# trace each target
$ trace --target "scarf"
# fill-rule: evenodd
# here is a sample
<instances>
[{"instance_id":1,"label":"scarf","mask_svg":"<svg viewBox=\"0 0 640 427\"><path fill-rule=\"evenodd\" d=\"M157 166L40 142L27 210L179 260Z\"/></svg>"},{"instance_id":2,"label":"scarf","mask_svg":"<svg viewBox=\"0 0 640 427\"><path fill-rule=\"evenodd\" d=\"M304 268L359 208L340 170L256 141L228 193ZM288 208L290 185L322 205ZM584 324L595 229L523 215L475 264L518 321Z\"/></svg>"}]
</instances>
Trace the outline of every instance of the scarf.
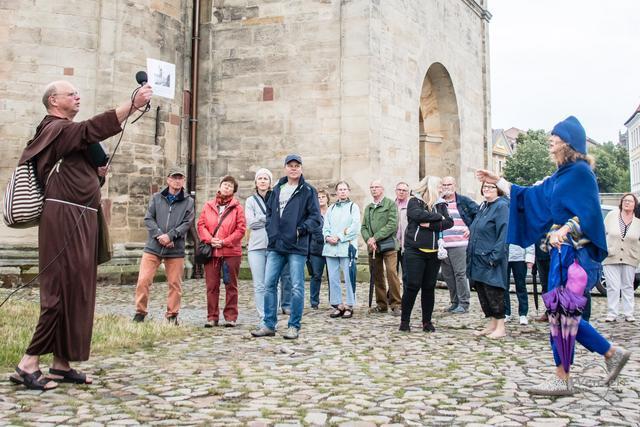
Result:
<instances>
[{"instance_id":1,"label":"scarf","mask_svg":"<svg viewBox=\"0 0 640 427\"><path fill-rule=\"evenodd\" d=\"M216 205L219 206L225 206L232 200L233 196L233 194L228 196L224 196L219 192L221 191L217 191L216 196Z\"/></svg>"}]
</instances>

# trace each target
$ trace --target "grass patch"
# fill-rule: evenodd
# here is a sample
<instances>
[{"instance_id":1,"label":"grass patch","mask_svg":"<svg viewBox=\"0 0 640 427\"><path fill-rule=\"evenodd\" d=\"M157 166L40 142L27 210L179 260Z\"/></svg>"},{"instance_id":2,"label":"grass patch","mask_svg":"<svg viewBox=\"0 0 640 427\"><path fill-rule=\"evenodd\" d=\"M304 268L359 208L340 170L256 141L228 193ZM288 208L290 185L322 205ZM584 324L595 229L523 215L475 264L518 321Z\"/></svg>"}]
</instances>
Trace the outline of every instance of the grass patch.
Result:
<instances>
[{"instance_id":1,"label":"grass patch","mask_svg":"<svg viewBox=\"0 0 640 427\"><path fill-rule=\"evenodd\" d=\"M160 322L133 323L129 318L113 315L99 315L94 320L94 324L91 348L92 356L115 354L124 351L135 351L154 347L158 341L170 341L186 336L189 332L188 328L174 326ZM4 343L0 347L0 368L10 370L18 363L31 340L39 315L39 303L13 300L10 304L3 306L0 318L0 342ZM47 355L41 359L44 364L50 363L52 355Z\"/></svg>"}]
</instances>

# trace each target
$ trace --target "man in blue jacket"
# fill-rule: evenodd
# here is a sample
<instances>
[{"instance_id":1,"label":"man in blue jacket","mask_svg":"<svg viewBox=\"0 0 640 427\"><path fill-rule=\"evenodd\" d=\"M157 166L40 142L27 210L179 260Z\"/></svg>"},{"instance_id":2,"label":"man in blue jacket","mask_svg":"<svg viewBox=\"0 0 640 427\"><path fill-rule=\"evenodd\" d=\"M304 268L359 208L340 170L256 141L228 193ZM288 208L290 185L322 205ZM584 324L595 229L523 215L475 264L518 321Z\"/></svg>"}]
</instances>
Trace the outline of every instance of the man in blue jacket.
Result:
<instances>
[{"instance_id":1,"label":"man in blue jacket","mask_svg":"<svg viewBox=\"0 0 640 427\"><path fill-rule=\"evenodd\" d=\"M302 172L302 160L299 155L291 154L285 158L285 177L281 178L275 186L267 204L267 213L266 228L268 236L267 260L265 275L264 325L251 333L255 337L275 336L277 321L277 283L284 265L287 261L292 283L291 312L287 330L283 336L286 339L297 339L304 307L304 266L309 253L309 241L312 231L321 225L321 217L316 188L305 182Z\"/></svg>"}]
</instances>

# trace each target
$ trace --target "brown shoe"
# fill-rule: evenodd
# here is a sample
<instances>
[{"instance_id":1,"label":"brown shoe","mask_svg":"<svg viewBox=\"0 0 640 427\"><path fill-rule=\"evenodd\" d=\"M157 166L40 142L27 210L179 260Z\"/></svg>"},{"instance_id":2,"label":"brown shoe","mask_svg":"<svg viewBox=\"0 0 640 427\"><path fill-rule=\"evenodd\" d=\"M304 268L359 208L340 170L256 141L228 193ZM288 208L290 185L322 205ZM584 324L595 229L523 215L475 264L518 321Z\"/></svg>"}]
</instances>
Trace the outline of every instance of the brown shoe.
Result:
<instances>
[{"instance_id":1,"label":"brown shoe","mask_svg":"<svg viewBox=\"0 0 640 427\"><path fill-rule=\"evenodd\" d=\"M389 310L386 308L381 308L380 306L376 306L369 309L369 313L374 314L385 313Z\"/></svg>"},{"instance_id":2,"label":"brown shoe","mask_svg":"<svg viewBox=\"0 0 640 427\"><path fill-rule=\"evenodd\" d=\"M535 319L536 322L548 322L548 315L545 313L543 313L543 314L536 318Z\"/></svg>"}]
</instances>

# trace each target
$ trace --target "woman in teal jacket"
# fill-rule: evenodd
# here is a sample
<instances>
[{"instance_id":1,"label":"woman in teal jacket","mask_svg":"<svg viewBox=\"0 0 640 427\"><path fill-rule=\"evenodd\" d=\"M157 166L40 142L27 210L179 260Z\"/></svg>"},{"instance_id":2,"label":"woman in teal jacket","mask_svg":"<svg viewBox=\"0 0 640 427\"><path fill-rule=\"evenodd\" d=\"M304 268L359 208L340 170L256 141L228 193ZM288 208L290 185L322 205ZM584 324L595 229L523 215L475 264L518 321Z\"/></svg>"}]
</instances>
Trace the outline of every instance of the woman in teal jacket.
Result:
<instances>
[{"instance_id":1,"label":"woman in teal jacket","mask_svg":"<svg viewBox=\"0 0 640 427\"><path fill-rule=\"evenodd\" d=\"M323 228L323 234L325 243L322 254L326 259L328 269L330 289L330 303L335 309L329 316L333 318L343 317L348 318L352 317L355 303L355 295L349 273L349 246L352 245L357 248L357 234L360 229L360 211L358 206L349 199L350 187L346 181L340 181L335 187L337 194L337 201L327 210ZM346 304L343 303L340 274L341 269L344 277L346 296Z\"/></svg>"}]
</instances>

